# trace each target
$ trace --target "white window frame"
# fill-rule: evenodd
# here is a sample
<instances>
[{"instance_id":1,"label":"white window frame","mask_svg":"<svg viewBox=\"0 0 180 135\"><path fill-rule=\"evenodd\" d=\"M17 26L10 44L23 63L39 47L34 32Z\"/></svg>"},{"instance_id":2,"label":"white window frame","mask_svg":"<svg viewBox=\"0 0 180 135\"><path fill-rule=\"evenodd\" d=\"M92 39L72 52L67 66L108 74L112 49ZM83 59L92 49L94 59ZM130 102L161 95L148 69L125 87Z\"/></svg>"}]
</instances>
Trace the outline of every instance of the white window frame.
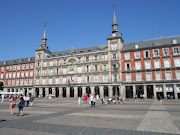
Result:
<instances>
[{"instance_id":1,"label":"white window frame","mask_svg":"<svg viewBox=\"0 0 180 135\"><path fill-rule=\"evenodd\" d=\"M161 66L160 60L154 60L154 68L160 68ZM159 66L157 67L156 61L160 62L159 63Z\"/></svg>"},{"instance_id":2,"label":"white window frame","mask_svg":"<svg viewBox=\"0 0 180 135\"><path fill-rule=\"evenodd\" d=\"M166 73L165 71L166 80L172 80L172 72L171 71L167 71ZM170 73L170 78L167 78L167 73Z\"/></svg>"},{"instance_id":3,"label":"white window frame","mask_svg":"<svg viewBox=\"0 0 180 135\"><path fill-rule=\"evenodd\" d=\"M169 56L169 48L163 48L163 56ZM166 51L164 50L167 50L167 54L165 53Z\"/></svg>"},{"instance_id":4,"label":"white window frame","mask_svg":"<svg viewBox=\"0 0 180 135\"><path fill-rule=\"evenodd\" d=\"M131 70L131 63L127 62L126 64L125 62L125 67L127 71ZM127 68L127 64L129 64L129 69Z\"/></svg>"},{"instance_id":5,"label":"white window frame","mask_svg":"<svg viewBox=\"0 0 180 135\"><path fill-rule=\"evenodd\" d=\"M160 56L159 49L154 49L153 52L153 57L159 57ZM157 55L156 52L155 51L157 51Z\"/></svg>"},{"instance_id":6,"label":"white window frame","mask_svg":"<svg viewBox=\"0 0 180 135\"><path fill-rule=\"evenodd\" d=\"M152 79L152 73L150 72L146 72L146 81L151 81ZM148 73L150 76L150 78L148 78Z\"/></svg>"},{"instance_id":7,"label":"white window frame","mask_svg":"<svg viewBox=\"0 0 180 135\"><path fill-rule=\"evenodd\" d=\"M136 59L140 59L141 58L140 53L140 51L136 52L134 52L134 58Z\"/></svg>"},{"instance_id":8,"label":"white window frame","mask_svg":"<svg viewBox=\"0 0 180 135\"><path fill-rule=\"evenodd\" d=\"M126 53L125 54L125 60L130 60L130 52Z\"/></svg>"},{"instance_id":9,"label":"white window frame","mask_svg":"<svg viewBox=\"0 0 180 135\"><path fill-rule=\"evenodd\" d=\"M165 59L163 60L164 62L164 67L168 68L171 67L171 63L170 59ZM169 66L167 66L165 65L165 61L169 60L167 61L169 61Z\"/></svg>"},{"instance_id":10,"label":"white window frame","mask_svg":"<svg viewBox=\"0 0 180 135\"><path fill-rule=\"evenodd\" d=\"M145 68L146 69L150 69L151 68L151 61L145 61L144 60ZM150 65L149 63L150 67L147 67L146 64L148 62L150 63Z\"/></svg>"},{"instance_id":11,"label":"white window frame","mask_svg":"<svg viewBox=\"0 0 180 135\"><path fill-rule=\"evenodd\" d=\"M141 68L141 61L137 61L136 63L135 61L135 68L136 70L140 70ZM137 64L137 63L139 63L138 67Z\"/></svg>"},{"instance_id":12,"label":"white window frame","mask_svg":"<svg viewBox=\"0 0 180 135\"><path fill-rule=\"evenodd\" d=\"M180 52L179 51L179 47L173 47L173 55L178 55ZM176 53L175 50L175 49L177 49Z\"/></svg>"},{"instance_id":13,"label":"white window frame","mask_svg":"<svg viewBox=\"0 0 180 135\"><path fill-rule=\"evenodd\" d=\"M162 80L162 73L160 72L155 72L155 76L156 80ZM160 78L158 78L158 73L160 76Z\"/></svg>"},{"instance_id":14,"label":"white window frame","mask_svg":"<svg viewBox=\"0 0 180 135\"><path fill-rule=\"evenodd\" d=\"M144 58L151 58L150 57L150 50L144 50ZM146 52L148 52L148 56L146 57Z\"/></svg>"},{"instance_id":15,"label":"white window frame","mask_svg":"<svg viewBox=\"0 0 180 135\"><path fill-rule=\"evenodd\" d=\"M136 73L136 81L142 81L142 73ZM140 77L140 78L137 77L141 76Z\"/></svg>"},{"instance_id":16,"label":"white window frame","mask_svg":"<svg viewBox=\"0 0 180 135\"><path fill-rule=\"evenodd\" d=\"M126 81L128 82L132 81L132 79L131 74L126 74ZM129 75L129 79L128 77Z\"/></svg>"},{"instance_id":17,"label":"white window frame","mask_svg":"<svg viewBox=\"0 0 180 135\"><path fill-rule=\"evenodd\" d=\"M176 71L176 79L179 80L180 80L180 70L178 71Z\"/></svg>"},{"instance_id":18,"label":"white window frame","mask_svg":"<svg viewBox=\"0 0 180 135\"><path fill-rule=\"evenodd\" d=\"M180 67L180 58L174 58L174 66L176 67Z\"/></svg>"}]
</instances>

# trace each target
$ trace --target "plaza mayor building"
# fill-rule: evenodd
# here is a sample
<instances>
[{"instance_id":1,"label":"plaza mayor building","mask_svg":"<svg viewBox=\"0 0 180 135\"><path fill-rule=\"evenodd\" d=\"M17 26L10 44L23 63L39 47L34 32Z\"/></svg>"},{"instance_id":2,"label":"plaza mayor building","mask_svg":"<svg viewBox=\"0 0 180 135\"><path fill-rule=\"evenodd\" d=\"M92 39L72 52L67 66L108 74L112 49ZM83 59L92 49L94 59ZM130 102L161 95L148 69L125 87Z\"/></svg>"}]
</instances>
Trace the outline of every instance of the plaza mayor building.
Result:
<instances>
[{"instance_id":1,"label":"plaza mayor building","mask_svg":"<svg viewBox=\"0 0 180 135\"><path fill-rule=\"evenodd\" d=\"M169 95L176 99L180 99L180 36L169 37L156 39L146 40L128 43L123 43L124 41L122 35L118 30L118 24L116 19L115 10L114 11L112 30L112 34L107 39L107 44L94 46L85 48L75 49L73 48L70 50L55 52L51 52L46 43L47 40L46 35L46 25L45 28L42 43L39 47L35 48L36 50L35 57L16 59L4 61L0 61L0 90L4 92L15 93L17 92L26 95L32 94L36 97L40 96L45 97L50 94L52 94L59 98L65 97L70 98L81 96L88 94L98 94L102 97L111 97L114 95L127 98L132 98L136 95L144 94L146 98L157 98L158 93L163 97Z\"/></svg>"}]
</instances>

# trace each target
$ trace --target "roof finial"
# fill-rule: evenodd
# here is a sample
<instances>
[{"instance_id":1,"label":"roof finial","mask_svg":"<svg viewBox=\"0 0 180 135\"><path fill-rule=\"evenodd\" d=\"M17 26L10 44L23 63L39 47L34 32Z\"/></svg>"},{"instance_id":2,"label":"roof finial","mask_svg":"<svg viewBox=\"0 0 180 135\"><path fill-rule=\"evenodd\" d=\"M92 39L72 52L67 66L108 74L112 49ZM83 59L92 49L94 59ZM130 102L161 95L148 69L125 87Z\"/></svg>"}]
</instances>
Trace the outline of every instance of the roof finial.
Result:
<instances>
[{"instance_id":1,"label":"roof finial","mask_svg":"<svg viewBox=\"0 0 180 135\"><path fill-rule=\"evenodd\" d=\"M114 13L113 20L113 24L112 25L113 29L112 33L117 33L118 31L118 26L115 13L115 4L113 4L114 8Z\"/></svg>"}]
</instances>

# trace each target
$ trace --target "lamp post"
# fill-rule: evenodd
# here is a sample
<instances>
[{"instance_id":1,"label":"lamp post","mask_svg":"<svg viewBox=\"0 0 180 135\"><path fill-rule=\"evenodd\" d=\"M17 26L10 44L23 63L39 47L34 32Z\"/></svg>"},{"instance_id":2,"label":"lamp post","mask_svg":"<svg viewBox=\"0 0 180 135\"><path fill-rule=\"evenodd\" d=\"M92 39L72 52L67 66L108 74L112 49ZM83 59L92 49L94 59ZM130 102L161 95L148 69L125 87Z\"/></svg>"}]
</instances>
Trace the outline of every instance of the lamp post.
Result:
<instances>
[{"instance_id":1,"label":"lamp post","mask_svg":"<svg viewBox=\"0 0 180 135\"><path fill-rule=\"evenodd\" d=\"M116 63L113 64L114 71L116 76L115 81L116 85L115 90L115 97L117 100L118 95L117 86L118 88L117 83L117 77L119 66L120 64L116 62Z\"/></svg>"}]
</instances>

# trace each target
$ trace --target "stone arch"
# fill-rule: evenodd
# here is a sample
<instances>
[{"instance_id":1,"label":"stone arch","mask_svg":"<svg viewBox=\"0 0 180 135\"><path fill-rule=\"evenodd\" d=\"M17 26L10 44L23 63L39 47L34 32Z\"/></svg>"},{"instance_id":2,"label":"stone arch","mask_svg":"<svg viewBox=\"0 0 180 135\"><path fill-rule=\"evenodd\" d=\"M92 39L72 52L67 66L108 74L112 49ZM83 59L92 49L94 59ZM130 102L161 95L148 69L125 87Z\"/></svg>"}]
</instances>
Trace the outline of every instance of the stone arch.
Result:
<instances>
[{"instance_id":1,"label":"stone arch","mask_svg":"<svg viewBox=\"0 0 180 135\"><path fill-rule=\"evenodd\" d=\"M104 97L109 97L109 93L108 88L107 86L104 86Z\"/></svg>"},{"instance_id":2,"label":"stone arch","mask_svg":"<svg viewBox=\"0 0 180 135\"><path fill-rule=\"evenodd\" d=\"M79 96L82 97L82 87L78 87L78 98Z\"/></svg>"},{"instance_id":3,"label":"stone arch","mask_svg":"<svg viewBox=\"0 0 180 135\"><path fill-rule=\"evenodd\" d=\"M93 94L97 95L97 93L100 97L100 91L98 86L95 86L94 90L95 88L95 93Z\"/></svg>"},{"instance_id":4,"label":"stone arch","mask_svg":"<svg viewBox=\"0 0 180 135\"><path fill-rule=\"evenodd\" d=\"M59 88L55 88L55 97L59 97Z\"/></svg>"},{"instance_id":5,"label":"stone arch","mask_svg":"<svg viewBox=\"0 0 180 135\"><path fill-rule=\"evenodd\" d=\"M91 93L91 89L88 85L86 88L86 93L88 96L88 98Z\"/></svg>"},{"instance_id":6,"label":"stone arch","mask_svg":"<svg viewBox=\"0 0 180 135\"><path fill-rule=\"evenodd\" d=\"M49 88L49 94L52 94L52 88Z\"/></svg>"},{"instance_id":7,"label":"stone arch","mask_svg":"<svg viewBox=\"0 0 180 135\"><path fill-rule=\"evenodd\" d=\"M119 87L117 86L113 86L113 96L115 96L115 91L117 88L117 93L119 97Z\"/></svg>"},{"instance_id":8,"label":"stone arch","mask_svg":"<svg viewBox=\"0 0 180 135\"><path fill-rule=\"evenodd\" d=\"M38 97L39 95L39 88L36 88L35 91L35 96Z\"/></svg>"},{"instance_id":9,"label":"stone arch","mask_svg":"<svg viewBox=\"0 0 180 135\"><path fill-rule=\"evenodd\" d=\"M74 88L72 87L70 87L70 97L74 97Z\"/></svg>"},{"instance_id":10,"label":"stone arch","mask_svg":"<svg viewBox=\"0 0 180 135\"><path fill-rule=\"evenodd\" d=\"M63 95L61 96L66 97L66 87L64 87L62 88L63 94Z\"/></svg>"},{"instance_id":11,"label":"stone arch","mask_svg":"<svg viewBox=\"0 0 180 135\"><path fill-rule=\"evenodd\" d=\"M42 91L43 95L41 96L45 97L46 95L45 88L43 88Z\"/></svg>"}]
</instances>

